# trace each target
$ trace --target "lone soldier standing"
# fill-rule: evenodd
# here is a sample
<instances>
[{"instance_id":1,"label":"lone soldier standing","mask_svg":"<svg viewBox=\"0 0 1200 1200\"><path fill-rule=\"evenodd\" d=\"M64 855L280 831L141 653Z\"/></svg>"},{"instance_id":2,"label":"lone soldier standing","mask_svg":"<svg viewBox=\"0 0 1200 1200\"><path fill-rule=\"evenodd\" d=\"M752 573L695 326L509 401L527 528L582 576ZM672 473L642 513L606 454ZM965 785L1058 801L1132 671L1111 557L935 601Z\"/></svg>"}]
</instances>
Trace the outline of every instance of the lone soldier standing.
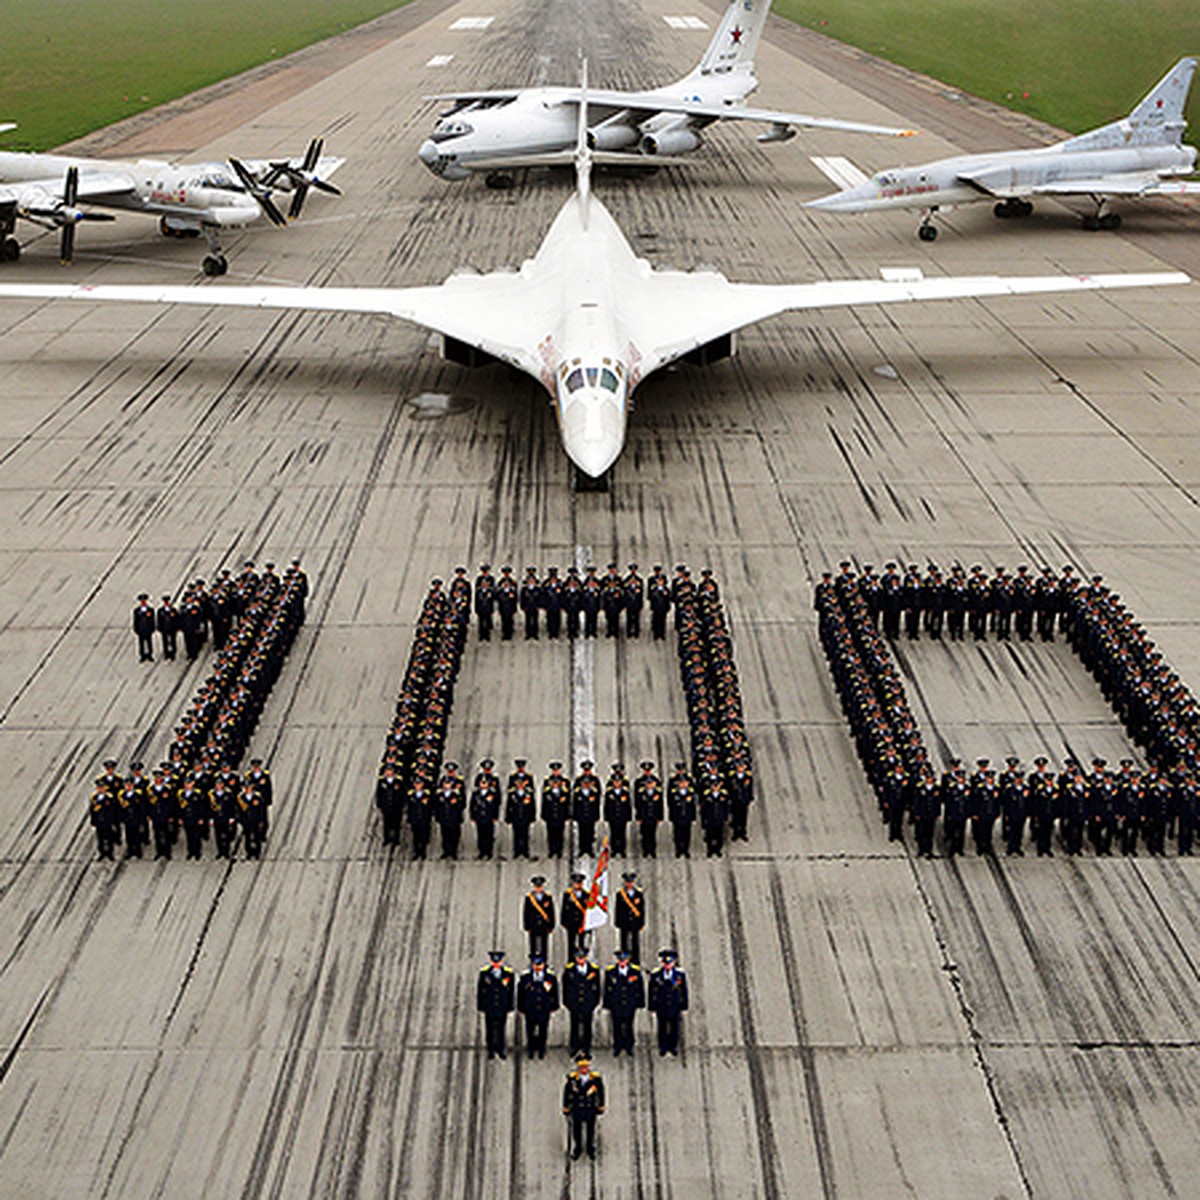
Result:
<instances>
[{"instance_id":1,"label":"lone soldier standing","mask_svg":"<svg viewBox=\"0 0 1200 1200\"><path fill-rule=\"evenodd\" d=\"M138 602L133 611L132 626L138 641L139 662L153 662L153 637L156 627L156 614L149 602L148 594L143 593L138 596Z\"/></svg>"},{"instance_id":2,"label":"lone soldier standing","mask_svg":"<svg viewBox=\"0 0 1200 1200\"><path fill-rule=\"evenodd\" d=\"M628 871L622 874L623 885L615 897L614 923L619 931L621 949L629 951L633 963L640 963L640 934L646 923L646 909L644 891L636 882L636 872Z\"/></svg>"},{"instance_id":3,"label":"lone soldier standing","mask_svg":"<svg viewBox=\"0 0 1200 1200\"><path fill-rule=\"evenodd\" d=\"M491 859L494 853L495 827L500 814L500 782L493 772L493 759L483 759L474 781L470 802L470 817L476 828L477 848L477 859Z\"/></svg>"},{"instance_id":4,"label":"lone soldier standing","mask_svg":"<svg viewBox=\"0 0 1200 1200\"><path fill-rule=\"evenodd\" d=\"M634 1022L637 1011L645 1007L646 1001L644 978L638 966L629 963L629 950L618 949L615 954L616 962L607 968L604 978L603 1005L611 1014L613 1035L613 1056L619 1056L623 1051L632 1056L634 1052Z\"/></svg>"},{"instance_id":5,"label":"lone soldier standing","mask_svg":"<svg viewBox=\"0 0 1200 1200\"><path fill-rule=\"evenodd\" d=\"M497 1055L502 1059L506 1059L506 1024L508 1016L515 1009L515 974L504 962L505 954L503 950L494 950L489 953L489 965L483 968L478 976L476 1008L484 1017L487 1054L489 1060Z\"/></svg>"},{"instance_id":6,"label":"lone soldier standing","mask_svg":"<svg viewBox=\"0 0 1200 1200\"><path fill-rule=\"evenodd\" d=\"M179 615L169 595L163 595L162 602L156 614L156 627L162 638L163 656L165 660L175 660L177 652L177 635L179 627Z\"/></svg>"},{"instance_id":7,"label":"lone soldier standing","mask_svg":"<svg viewBox=\"0 0 1200 1200\"><path fill-rule=\"evenodd\" d=\"M668 785L668 814L673 829L674 851L676 857L690 857L690 844L693 825L698 815L694 788L684 762L675 763L675 768Z\"/></svg>"},{"instance_id":8,"label":"lone soldier standing","mask_svg":"<svg viewBox=\"0 0 1200 1200\"><path fill-rule=\"evenodd\" d=\"M639 826L641 849L643 856L650 858L656 857L657 830L664 816L662 783L654 772L652 762L645 761L640 764L642 773L636 780L634 786L634 814Z\"/></svg>"},{"instance_id":9,"label":"lone soldier standing","mask_svg":"<svg viewBox=\"0 0 1200 1200\"><path fill-rule=\"evenodd\" d=\"M605 1104L604 1084L600 1074L591 1071L590 1059L587 1055L581 1054L576 1057L576 1068L567 1074L563 1092L563 1112L571 1122L572 1141L571 1158L578 1159L583 1152L585 1136L588 1155L594 1159L596 1155L596 1117L604 1112Z\"/></svg>"},{"instance_id":10,"label":"lone soldier standing","mask_svg":"<svg viewBox=\"0 0 1200 1200\"><path fill-rule=\"evenodd\" d=\"M581 873L576 872L571 875L571 885L564 891L559 921L567 935L567 945L568 957L573 957L578 951L586 949L584 924L586 917L588 897L584 889L585 876Z\"/></svg>"},{"instance_id":11,"label":"lone soldier standing","mask_svg":"<svg viewBox=\"0 0 1200 1200\"><path fill-rule=\"evenodd\" d=\"M549 857L560 858L564 850L565 830L571 808L571 788L569 779L562 773L562 762L554 761L549 764L550 774L543 780L541 803L541 817L546 826Z\"/></svg>"},{"instance_id":12,"label":"lone soldier standing","mask_svg":"<svg viewBox=\"0 0 1200 1200\"><path fill-rule=\"evenodd\" d=\"M524 898L522 916L523 928L528 935L530 956L541 955L544 960L548 952L549 936L553 931L555 924L555 911L553 898L545 889L545 876L537 875L531 878L531 889Z\"/></svg>"},{"instance_id":13,"label":"lone soldier standing","mask_svg":"<svg viewBox=\"0 0 1200 1200\"><path fill-rule=\"evenodd\" d=\"M731 841L748 841L747 825L749 809L753 799L753 778L749 764L743 759L739 759L728 779L730 807Z\"/></svg>"},{"instance_id":14,"label":"lone soldier standing","mask_svg":"<svg viewBox=\"0 0 1200 1200\"><path fill-rule=\"evenodd\" d=\"M599 969L589 959L587 951L581 949L576 952L574 959L564 970L561 983L562 1001L570 1016L569 1051L573 1054L580 1051L590 1055L592 1047L593 1016L601 1001L601 981Z\"/></svg>"},{"instance_id":15,"label":"lone soldier standing","mask_svg":"<svg viewBox=\"0 0 1200 1200\"><path fill-rule=\"evenodd\" d=\"M663 949L659 955L662 965L650 975L648 994L648 1009L656 1015L658 1048L660 1056L668 1054L678 1056L682 1014L689 1008L688 987L685 973L676 966L677 955L674 949Z\"/></svg>"},{"instance_id":16,"label":"lone soldier standing","mask_svg":"<svg viewBox=\"0 0 1200 1200\"><path fill-rule=\"evenodd\" d=\"M628 825L633 815L630 788L621 763L614 763L604 789L603 815L609 830L611 853L622 857L626 854Z\"/></svg>"},{"instance_id":17,"label":"lone soldier standing","mask_svg":"<svg viewBox=\"0 0 1200 1200\"><path fill-rule=\"evenodd\" d=\"M544 955L540 953L531 954L530 969L519 980L517 990L517 1009L525 1018L527 1057L532 1058L536 1055L544 1060L550 1016L559 1008L559 984L553 973L546 968Z\"/></svg>"}]
</instances>

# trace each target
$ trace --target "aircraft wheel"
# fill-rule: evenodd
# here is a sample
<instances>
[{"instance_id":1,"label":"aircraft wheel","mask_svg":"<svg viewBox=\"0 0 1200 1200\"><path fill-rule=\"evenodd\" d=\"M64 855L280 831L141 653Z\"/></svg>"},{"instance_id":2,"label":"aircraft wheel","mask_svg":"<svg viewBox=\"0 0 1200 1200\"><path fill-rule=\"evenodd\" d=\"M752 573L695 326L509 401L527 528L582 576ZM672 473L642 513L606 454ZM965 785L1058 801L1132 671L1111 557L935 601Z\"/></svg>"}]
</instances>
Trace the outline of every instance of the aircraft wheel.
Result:
<instances>
[{"instance_id":1,"label":"aircraft wheel","mask_svg":"<svg viewBox=\"0 0 1200 1200\"><path fill-rule=\"evenodd\" d=\"M1003 201L995 203L993 211L995 217L999 219L1005 219L1011 216L1012 214L1008 201Z\"/></svg>"},{"instance_id":2,"label":"aircraft wheel","mask_svg":"<svg viewBox=\"0 0 1200 1200\"><path fill-rule=\"evenodd\" d=\"M1093 214L1082 216L1081 223L1082 228L1087 231L1097 231L1100 227L1100 218Z\"/></svg>"},{"instance_id":3,"label":"aircraft wheel","mask_svg":"<svg viewBox=\"0 0 1200 1200\"><path fill-rule=\"evenodd\" d=\"M938 230L936 226L932 224L922 224L918 230L918 235L919 239L925 242L932 242L936 240L938 236Z\"/></svg>"},{"instance_id":4,"label":"aircraft wheel","mask_svg":"<svg viewBox=\"0 0 1200 1200\"><path fill-rule=\"evenodd\" d=\"M19 259L21 252L21 248L19 243L14 237L7 237L3 243L2 252L3 260L7 262L14 262Z\"/></svg>"},{"instance_id":5,"label":"aircraft wheel","mask_svg":"<svg viewBox=\"0 0 1200 1200\"><path fill-rule=\"evenodd\" d=\"M1017 213L1016 215L1023 218L1031 216L1034 210L1034 204L1029 201L1023 200L1018 203Z\"/></svg>"},{"instance_id":6,"label":"aircraft wheel","mask_svg":"<svg viewBox=\"0 0 1200 1200\"><path fill-rule=\"evenodd\" d=\"M224 275L227 270L227 262L223 255L209 255L203 260L202 267L203 271L206 276L213 277Z\"/></svg>"},{"instance_id":7,"label":"aircraft wheel","mask_svg":"<svg viewBox=\"0 0 1200 1200\"><path fill-rule=\"evenodd\" d=\"M175 236L175 232L168 223L166 217L160 217L159 224L159 230L161 235L169 238Z\"/></svg>"},{"instance_id":8,"label":"aircraft wheel","mask_svg":"<svg viewBox=\"0 0 1200 1200\"><path fill-rule=\"evenodd\" d=\"M495 190L511 190L515 185L515 179L513 175L509 173L501 171L494 171L488 173L485 178L485 183L488 188Z\"/></svg>"},{"instance_id":9,"label":"aircraft wheel","mask_svg":"<svg viewBox=\"0 0 1200 1200\"><path fill-rule=\"evenodd\" d=\"M1114 231L1120 228L1122 221L1120 214L1116 213L1107 213L1099 219L1099 227L1103 230L1110 231Z\"/></svg>"}]
</instances>

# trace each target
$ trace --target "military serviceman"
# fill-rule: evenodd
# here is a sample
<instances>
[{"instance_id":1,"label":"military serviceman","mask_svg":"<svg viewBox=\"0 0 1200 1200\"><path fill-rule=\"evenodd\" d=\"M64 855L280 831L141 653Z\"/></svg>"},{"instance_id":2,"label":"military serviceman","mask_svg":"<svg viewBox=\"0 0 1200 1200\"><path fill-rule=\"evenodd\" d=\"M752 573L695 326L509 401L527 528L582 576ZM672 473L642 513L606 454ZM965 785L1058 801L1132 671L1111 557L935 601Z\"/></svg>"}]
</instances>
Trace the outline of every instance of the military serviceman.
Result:
<instances>
[{"instance_id":1,"label":"military serviceman","mask_svg":"<svg viewBox=\"0 0 1200 1200\"><path fill-rule=\"evenodd\" d=\"M179 628L179 614L169 595L163 595L161 604L156 613L156 627L162 639L163 658L167 660L175 660L177 652L177 635Z\"/></svg>"},{"instance_id":2,"label":"military serviceman","mask_svg":"<svg viewBox=\"0 0 1200 1200\"><path fill-rule=\"evenodd\" d=\"M911 808L918 855L927 859L932 859L935 828L941 805L937 781L931 768L927 764L922 767L913 784Z\"/></svg>"},{"instance_id":3,"label":"military serviceman","mask_svg":"<svg viewBox=\"0 0 1200 1200\"><path fill-rule=\"evenodd\" d=\"M263 826L263 805L260 795L251 784L245 783L237 797L237 816L242 828L245 851L248 859L258 859L261 853Z\"/></svg>"},{"instance_id":4,"label":"military serviceman","mask_svg":"<svg viewBox=\"0 0 1200 1200\"><path fill-rule=\"evenodd\" d=\"M474 609L477 617L479 638L482 641L490 641L493 627L494 612L496 603L496 582L491 573L489 564L485 563L480 566L474 586Z\"/></svg>"},{"instance_id":5,"label":"military serviceman","mask_svg":"<svg viewBox=\"0 0 1200 1200\"><path fill-rule=\"evenodd\" d=\"M963 854L968 803L968 789L963 766L960 760L954 758L940 780L943 830L948 858Z\"/></svg>"},{"instance_id":6,"label":"military serviceman","mask_svg":"<svg viewBox=\"0 0 1200 1200\"><path fill-rule=\"evenodd\" d=\"M633 1056L635 1043L634 1022L637 1011L645 1006L646 1001L644 980L640 968L629 961L629 950L618 949L615 954L615 962L606 969L604 977L603 1007L611 1013L614 1057L624 1052Z\"/></svg>"},{"instance_id":7,"label":"military serviceman","mask_svg":"<svg viewBox=\"0 0 1200 1200\"><path fill-rule=\"evenodd\" d=\"M626 617L626 632L628 637L637 639L640 635L641 614L644 604L644 584L638 572L636 563L630 563L623 584L623 604Z\"/></svg>"},{"instance_id":8,"label":"military serviceman","mask_svg":"<svg viewBox=\"0 0 1200 1200\"><path fill-rule=\"evenodd\" d=\"M581 590L581 609L583 616L583 633L586 638L593 638L597 637L598 620L601 604L601 581L597 578L595 565L590 565L586 568Z\"/></svg>"},{"instance_id":9,"label":"military serviceman","mask_svg":"<svg viewBox=\"0 0 1200 1200\"><path fill-rule=\"evenodd\" d=\"M527 567L525 578L521 585L519 593L519 604L524 617L525 626L524 635L526 640L534 640L538 639L539 611L542 606L542 588L534 567Z\"/></svg>"},{"instance_id":10,"label":"military serviceman","mask_svg":"<svg viewBox=\"0 0 1200 1200\"><path fill-rule=\"evenodd\" d=\"M563 765L559 760L549 763L549 775L543 780L541 802L541 817L546 826L548 853L551 858L560 858L563 854L565 838L565 829L571 813L571 788L569 779L563 774Z\"/></svg>"},{"instance_id":11,"label":"military serviceman","mask_svg":"<svg viewBox=\"0 0 1200 1200\"><path fill-rule=\"evenodd\" d=\"M1032 832L1039 857L1053 856L1052 843L1055 821L1058 814L1058 788L1054 774L1047 769L1048 759L1044 756L1039 756L1034 759L1035 770L1028 776L1028 810Z\"/></svg>"},{"instance_id":12,"label":"military serviceman","mask_svg":"<svg viewBox=\"0 0 1200 1200\"><path fill-rule=\"evenodd\" d=\"M437 799L436 818L440 827L442 843L442 859L457 860L462 828L466 813L466 800L465 783L454 761L445 764Z\"/></svg>"},{"instance_id":13,"label":"military serviceman","mask_svg":"<svg viewBox=\"0 0 1200 1200\"><path fill-rule=\"evenodd\" d=\"M973 837L977 855L989 856L994 854L993 841L995 819L999 814L999 798L994 773L989 766L989 759L978 759L977 769L971 776L969 788L969 803Z\"/></svg>"},{"instance_id":14,"label":"military serviceman","mask_svg":"<svg viewBox=\"0 0 1200 1200\"><path fill-rule=\"evenodd\" d=\"M116 820L113 797L107 788L97 786L93 788L89 803L89 819L95 830L97 842L98 859L113 861L113 852L116 840Z\"/></svg>"},{"instance_id":15,"label":"military serviceman","mask_svg":"<svg viewBox=\"0 0 1200 1200\"><path fill-rule=\"evenodd\" d=\"M404 810L404 799L402 781L397 773L395 763L388 762L377 782L375 801L381 815L383 826L383 845L395 845L399 843Z\"/></svg>"},{"instance_id":16,"label":"military serviceman","mask_svg":"<svg viewBox=\"0 0 1200 1200\"><path fill-rule=\"evenodd\" d=\"M601 582L601 606L604 613L606 626L605 633L608 638L616 637L619 633L620 616L624 608L624 586L617 570L617 563L608 563L606 575Z\"/></svg>"},{"instance_id":17,"label":"military serviceman","mask_svg":"<svg viewBox=\"0 0 1200 1200\"><path fill-rule=\"evenodd\" d=\"M153 662L153 636L156 626L156 614L149 602L148 594L142 593L138 597L132 616L132 626L138 641L139 662Z\"/></svg>"},{"instance_id":18,"label":"military serviceman","mask_svg":"<svg viewBox=\"0 0 1200 1200\"><path fill-rule=\"evenodd\" d=\"M469 814L476 830L477 859L491 859L494 853L495 829L500 813L500 781L494 773L494 761L488 758L481 761L479 770L473 782Z\"/></svg>"},{"instance_id":19,"label":"military serviceman","mask_svg":"<svg viewBox=\"0 0 1200 1200\"><path fill-rule=\"evenodd\" d=\"M153 781L145 793L144 800L149 816L154 841L156 861L160 859L170 861L172 854L172 845L174 834L175 807L169 786L164 781L162 768L156 768L153 773Z\"/></svg>"},{"instance_id":20,"label":"military serviceman","mask_svg":"<svg viewBox=\"0 0 1200 1200\"><path fill-rule=\"evenodd\" d=\"M547 577L542 586L541 603L544 611L547 636L551 639L557 639L561 633L563 610L563 581L558 578L557 568L551 565L547 570Z\"/></svg>"},{"instance_id":21,"label":"military serviceman","mask_svg":"<svg viewBox=\"0 0 1200 1200\"><path fill-rule=\"evenodd\" d=\"M646 585L647 598L651 612L651 629L654 640L664 640L666 635L667 620L671 604L671 591L670 582L664 572L662 564L654 564L652 575Z\"/></svg>"},{"instance_id":22,"label":"military serviceman","mask_svg":"<svg viewBox=\"0 0 1200 1200\"><path fill-rule=\"evenodd\" d=\"M597 1150L595 1133L596 1119L605 1110L605 1094L603 1080L599 1074L591 1070L590 1057L583 1053L576 1055L576 1068L567 1074L563 1092L563 1113L570 1120L572 1137L571 1158L578 1159L582 1153L585 1142L589 1157L595 1159Z\"/></svg>"},{"instance_id":23,"label":"military serviceman","mask_svg":"<svg viewBox=\"0 0 1200 1200\"><path fill-rule=\"evenodd\" d=\"M407 815L412 834L414 860L424 860L427 854L436 803L435 798L422 775L418 775L413 781L409 794L407 806Z\"/></svg>"},{"instance_id":24,"label":"military serviceman","mask_svg":"<svg viewBox=\"0 0 1200 1200\"><path fill-rule=\"evenodd\" d=\"M657 834L658 828L664 817L664 805L662 783L654 771L654 763L644 760L640 765L641 773L634 783L634 814L639 827L641 851L643 856L650 858L656 857Z\"/></svg>"},{"instance_id":25,"label":"military serviceman","mask_svg":"<svg viewBox=\"0 0 1200 1200\"><path fill-rule=\"evenodd\" d=\"M644 891L636 882L637 876L635 871L627 871L622 874L623 886L619 889L613 902L614 922L619 932L619 943L621 948L628 951L633 962L640 965L640 935L646 923L646 905Z\"/></svg>"},{"instance_id":26,"label":"military serviceman","mask_svg":"<svg viewBox=\"0 0 1200 1200\"><path fill-rule=\"evenodd\" d=\"M219 774L213 782L209 795L209 817L213 831L217 858L234 859L233 845L236 828L236 790Z\"/></svg>"},{"instance_id":27,"label":"military serviceman","mask_svg":"<svg viewBox=\"0 0 1200 1200\"><path fill-rule=\"evenodd\" d=\"M525 1017L526 1051L528 1058L538 1057L544 1060L550 1016L559 1008L559 988L557 979L551 971L546 968L544 954L536 953L530 957L530 970L521 976L517 990L517 1010Z\"/></svg>"},{"instance_id":28,"label":"military serviceman","mask_svg":"<svg viewBox=\"0 0 1200 1200\"><path fill-rule=\"evenodd\" d=\"M581 1051L590 1055L592 1047L593 1016L601 1000L601 981L599 969L590 960L586 950L580 949L564 970L561 983L562 1003L570 1015L569 1050L572 1054Z\"/></svg>"},{"instance_id":29,"label":"military serviceman","mask_svg":"<svg viewBox=\"0 0 1200 1200\"><path fill-rule=\"evenodd\" d=\"M697 806L694 788L684 762L677 762L668 785L667 807L669 819L672 825L675 857L690 857L690 844L693 825L697 816Z\"/></svg>"},{"instance_id":30,"label":"military serviceman","mask_svg":"<svg viewBox=\"0 0 1200 1200\"><path fill-rule=\"evenodd\" d=\"M579 577L578 567L570 566L562 590L562 604L566 619L566 628L568 639L575 640L580 634L580 615L582 608L582 583Z\"/></svg>"},{"instance_id":31,"label":"military serviceman","mask_svg":"<svg viewBox=\"0 0 1200 1200\"><path fill-rule=\"evenodd\" d=\"M601 793L600 782L594 773L594 763L586 759L580 765L580 773L575 780L572 789L572 817L575 823L578 841L578 853L585 855L593 855L595 845L595 828L601 814Z\"/></svg>"},{"instance_id":32,"label":"military serviceman","mask_svg":"<svg viewBox=\"0 0 1200 1200\"><path fill-rule=\"evenodd\" d=\"M489 965L481 969L477 982L477 1010L484 1015L487 1056L490 1061L496 1054L502 1059L506 1058L506 1025L508 1016L515 1009L515 974L504 962L505 956L504 950L494 950L489 953Z\"/></svg>"},{"instance_id":33,"label":"military serviceman","mask_svg":"<svg viewBox=\"0 0 1200 1200\"><path fill-rule=\"evenodd\" d=\"M1004 839L1006 856L1023 856L1023 844L1028 805L1028 790L1024 774L1019 769L1019 759L1013 755L1006 759L1006 770L1000 774L999 793L1002 835Z\"/></svg>"},{"instance_id":34,"label":"military serviceman","mask_svg":"<svg viewBox=\"0 0 1200 1200\"><path fill-rule=\"evenodd\" d=\"M189 777L183 781L176 801L184 831L187 860L197 860L201 858L202 842L207 830L207 802L195 779Z\"/></svg>"},{"instance_id":35,"label":"military serviceman","mask_svg":"<svg viewBox=\"0 0 1200 1200\"><path fill-rule=\"evenodd\" d=\"M261 758L255 757L250 760L250 768L244 778L244 782L252 786L259 797L261 804L260 813L262 836L264 841L269 832L270 818L270 809L273 803L273 783L268 769L264 766Z\"/></svg>"},{"instance_id":36,"label":"military serviceman","mask_svg":"<svg viewBox=\"0 0 1200 1200\"><path fill-rule=\"evenodd\" d=\"M633 815L630 787L621 763L614 763L604 789L603 814L609 830L610 851L613 855L621 857L625 856L627 845L627 829Z\"/></svg>"},{"instance_id":37,"label":"military serviceman","mask_svg":"<svg viewBox=\"0 0 1200 1200\"><path fill-rule=\"evenodd\" d=\"M526 769L527 759L514 759L515 769L509 776L505 811L505 822L511 827L513 835L513 858L530 858L530 830L537 813L537 806L532 776Z\"/></svg>"},{"instance_id":38,"label":"military serviceman","mask_svg":"<svg viewBox=\"0 0 1200 1200\"><path fill-rule=\"evenodd\" d=\"M501 575L496 585L496 604L501 626L501 640L508 641L513 638L515 615L518 604L518 590L516 582L512 577L511 567L506 565L501 568Z\"/></svg>"},{"instance_id":39,"label":"military serviceman","mask_svg":"<svg viewBox=\"0 0 1200 1200\"><path fill-rule=\"evenodd\" d=\"M522 914L522 925L528 936L530 957L536 954L541 955L544 961L548 953L549 937L555 927L555 911L553 898L545 889L545 876L536 875L531 878L531 889L524 898Z\"/></svg>"},{"instance_id":40,"label":"military serviceman","mask_svg":"<svg viewBox=\"0 0 1200 1200\"><path fill-rule=\"evenodd\" d=\"M582 873L576 872L570 876L570 886L564 891L560 912L560 922L567 936L567 957L572 958L581 949L586 949L584 922L586 918L588 895L584 887L585 877Z\"/></svg>"},{"instance_id":41,"label":"military serviceman","mask_svg":"<svg viewBox=\"0 0 1200 1200\"><path fill-rule=\"evenodd\" d=\"M753 780L750 762L744 757L739 756L727 778L727 788L729 797L731 841L748 841L748 813L753 800Z\"/></svg>"},{"instance_id":42,"label":"military serviceman","mask_svg":"<svg viewBox=\"0 0 1200 1200\"><path fill-rule=\"evenodd\" d=\"M659 1056L678 1055L682 1015L689 1008L688 987L685 973L677 965L677 955L674 949L662 949L660 953L661 966L650 974L648 993L648 1009L655 1014L657 1022L657 1037Z\"/></svg>"}]
</instances>

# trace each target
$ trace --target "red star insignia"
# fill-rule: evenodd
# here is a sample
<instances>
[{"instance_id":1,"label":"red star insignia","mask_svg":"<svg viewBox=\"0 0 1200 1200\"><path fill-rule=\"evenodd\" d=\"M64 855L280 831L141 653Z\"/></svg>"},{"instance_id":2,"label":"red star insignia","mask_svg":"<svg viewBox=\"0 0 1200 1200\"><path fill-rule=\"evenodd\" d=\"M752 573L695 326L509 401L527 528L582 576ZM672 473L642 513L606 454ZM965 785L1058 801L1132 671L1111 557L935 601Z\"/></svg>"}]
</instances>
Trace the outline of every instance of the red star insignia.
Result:
<instances>
[{"instance_id":1,"label":"red star insignia","mask_svg":"<svg viewBox=\"0 0 1200 1200\"><path fill-rule=\"evenodd\" d=\"M739 44L743 35L743 31L739 28L734 28L731 32L732 40L734 44Z\"/></svg>"}]
</instances>

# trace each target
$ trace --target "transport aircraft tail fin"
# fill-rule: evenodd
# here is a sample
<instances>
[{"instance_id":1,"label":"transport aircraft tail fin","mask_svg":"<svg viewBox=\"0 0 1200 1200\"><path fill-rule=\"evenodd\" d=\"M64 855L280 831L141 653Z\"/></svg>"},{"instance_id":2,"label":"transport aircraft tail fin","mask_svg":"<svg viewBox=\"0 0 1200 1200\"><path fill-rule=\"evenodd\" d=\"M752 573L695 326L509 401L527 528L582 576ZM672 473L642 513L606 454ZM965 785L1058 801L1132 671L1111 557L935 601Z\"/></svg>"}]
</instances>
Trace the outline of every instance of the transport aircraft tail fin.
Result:
<instances>
[{"instance_id":1,"label":"transport aircraft tail fin","mask_svg":"<svg viewBox=\"0 0 1200 1200\"><path fill-rule=\"evenodd\" d=\"M685 78L737 72L753 76L755 54L769 13L771 0L730 0L716 31L698 66Z\"/></svg>"}]
</instances>

